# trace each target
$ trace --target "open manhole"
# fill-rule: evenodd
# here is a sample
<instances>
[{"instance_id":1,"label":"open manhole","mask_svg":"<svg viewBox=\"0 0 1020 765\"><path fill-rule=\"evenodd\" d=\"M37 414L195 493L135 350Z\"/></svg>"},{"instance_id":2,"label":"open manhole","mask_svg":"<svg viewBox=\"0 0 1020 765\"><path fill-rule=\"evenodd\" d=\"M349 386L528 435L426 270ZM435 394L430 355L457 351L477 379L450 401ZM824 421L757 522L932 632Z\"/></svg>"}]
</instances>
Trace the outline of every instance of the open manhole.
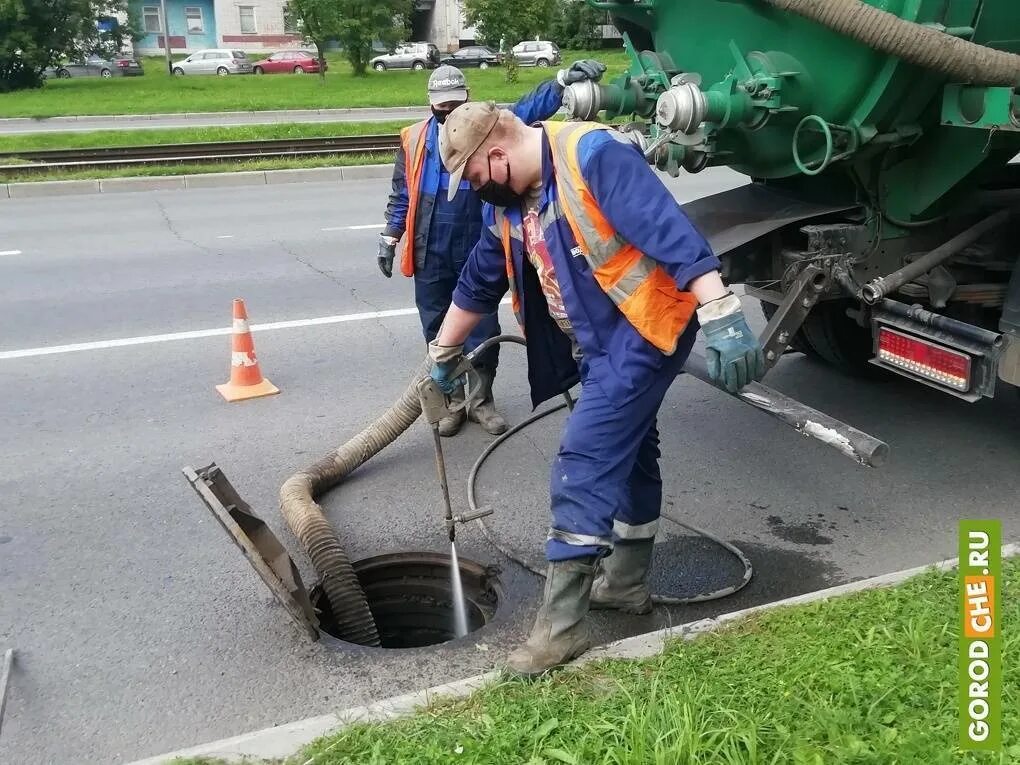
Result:
<instances>
[{"instance_id":1,"label":"open manhole","mask_svg":"<svg viewBox=\"0 0 1020 765\"><path fill-rule=\"evenodd\" d=\"M382 648L394 649L423 647L446 642L455 638L450 555L430 552L402 552L376 556L354 562L352 566L364 591L378 630ZM500 594L497 570L460 557L459 564L465 602L468 630L473 633L489 622L495 614ZM317 584L310 593L320 630L331 638L328 642L340 640L329 603L321 587Z\"/></svg>"},{"instance_id":2,"label":"open manhole","mask_svg":"<svg viewBox=\"0 0 1020 765\"><path fill-rule=\"evenodd\" d=\"M380 637L382 648L415 648L443 643L455 638L451 555L437 552L399 552L376 556L353 562L352 567L364 591ZM335 647L355 645L340 638L330 605L320 584L306 590L294 561L272 531L239 495L218 467L214 464L201 469L185 468L183 472L200 497L301 631L311 639ZM497 567L459 558L459 568L465 603L468 632L474 632L490 621L496 612L501 592Z\"/></svg>"}]
</instances>

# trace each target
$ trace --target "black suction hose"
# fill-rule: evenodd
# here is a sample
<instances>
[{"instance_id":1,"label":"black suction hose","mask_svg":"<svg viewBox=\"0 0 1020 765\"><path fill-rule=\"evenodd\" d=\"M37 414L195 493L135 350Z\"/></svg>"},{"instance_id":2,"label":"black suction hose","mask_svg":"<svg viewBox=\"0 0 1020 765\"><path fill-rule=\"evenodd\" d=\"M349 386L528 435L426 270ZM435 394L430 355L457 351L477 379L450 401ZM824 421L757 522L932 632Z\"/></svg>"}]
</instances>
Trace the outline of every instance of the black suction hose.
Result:
<instances>
[{"instance_id":1,"label":"black suction hose","mask_svg":"<svg viewBox=\"0 0 1020 765\"><path fill-rule=\"evenodd\" d=\"M733 544L697 527L687 524L668 512L660 512L662 517L717 544L735 556L743 566L743 575L738 583L716 590L685 597L653 593L653 602L662 605L679 605L710 601L729 596L744 588L752 578L753 572L752 564L745 554ZM573 400L568 392L564 394L565 401L536 413L511 428L488 444L473 464L467 479L467 497L470 513L478 510L476 486L478 473L492 453L513 436L542 419L566 408L573 409ZM484 518L479 518L474 521L484 536L493 546L507 557L534 574L544 577L546 573L500 542L493 530L486 524ZM484 342L469 354L470 358L478 357L490 347L498 343L527 344L522 337L511 335L499 335Z\"/></svg>"}]
</instances>

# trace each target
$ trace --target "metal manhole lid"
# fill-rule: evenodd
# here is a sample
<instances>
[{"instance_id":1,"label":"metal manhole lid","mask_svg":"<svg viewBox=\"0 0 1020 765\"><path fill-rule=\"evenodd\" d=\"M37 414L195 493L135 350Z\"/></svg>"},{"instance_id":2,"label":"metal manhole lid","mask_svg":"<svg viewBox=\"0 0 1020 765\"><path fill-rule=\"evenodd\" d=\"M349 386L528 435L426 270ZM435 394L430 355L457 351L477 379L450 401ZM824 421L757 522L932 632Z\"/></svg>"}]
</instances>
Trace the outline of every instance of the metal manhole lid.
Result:
<instances>
[{"instance_id":1,"label":"metal manhole lid","mask_svg":"<svg viewBox=\"0 0 1020 765\"><path fill-rule=\"evenodd\" d=\"M229 536L242 551L259 576L301 630L314 640L319 640L318 622L310 599L295 565L285 548L266 523L259 518L239 495L219 467L214 463L202 468L183 467L182 471L197 494Z\"/></svg>"}]
</instances>

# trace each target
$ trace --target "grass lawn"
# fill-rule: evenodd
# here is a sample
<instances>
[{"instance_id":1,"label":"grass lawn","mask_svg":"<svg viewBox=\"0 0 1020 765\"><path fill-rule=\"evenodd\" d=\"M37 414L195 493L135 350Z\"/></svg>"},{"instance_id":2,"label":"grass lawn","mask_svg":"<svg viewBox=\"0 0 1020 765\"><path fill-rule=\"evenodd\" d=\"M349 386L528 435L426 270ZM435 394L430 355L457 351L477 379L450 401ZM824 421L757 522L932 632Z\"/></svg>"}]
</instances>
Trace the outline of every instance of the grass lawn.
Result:
<instances>
[{"instance_id":1,"label":"grass lawn","mask_svg":"<svg viewBox=\"0 0 1020 765\"><path fill-rule=\"evenodd\" d=\"M0 135L0 152L130 146L201 142L236 141L288 138L394 134L413 120L402 121L325 123L287 123L260 125L132 130L128 129L79 132Z\"/></svg>"},{"instance_id":2,"label":"grass lawn","mask_svg":"<svg viewBox=\"0 0 1020 765\"><path fill-rule=\"evenodd\" d=\"M112 178L190 175L213 173L345 166L393 163L393 152L350 155L338 155L309 158L296 158L292 159L274 158L223 163L170 165L145 167L98 169L86 169L71 171L56 171L48 173L20 173L11 171L5 172L4 165L0 162L0 183L31 182L60 180L107 179Z\"/></svg>"},{"instance_id":3,"label":"grass lawn","mask_svg":"<svg viewBox=\"0 0 1020 765\"><path fill-rule=\"evenodd\" d=\"M201 76L170 77L161 58L144 59L146 74L142 77L102 79L92 78L47 81L43 88L0 95L0 117L39 117L143 113L164 113L401 106L424 104L428 71L393 70L384 72L371 71L364 77L356 79L343 59L330 56L330 69L323 84L317 75ZM484 70L469 70L466 75L474 97L508 102L515 100L543 80L555 75L555 69L521 69L518 83L507 84L501 67ZM563 51L565 63L584 57L596 57L610 65L609 77L626 69L626 57L622 50L591 51Z\"/></svg>"},{"instance_id":4,"label":"grass lawn","mask_svg":"<svg viewBox=\"0 0 1020 765\"><path fill-rule=\"evenodd\" d=\"M957 684L958 584L956 574L927 573L895 589L872 591L828 602L767 612L721 633L672 644L663 655L639 662L603 661L532 683L505 680L462 700L436 705L406 720L354 727L320 740L288 762L321 765L377 765L403 763L521 763L526 765L753 764L798 765L1020 763L1020 560L1004 561L1001 625L1004 680L1002 752L977 754L958 751Z\"/></svg>"}]
</instances>

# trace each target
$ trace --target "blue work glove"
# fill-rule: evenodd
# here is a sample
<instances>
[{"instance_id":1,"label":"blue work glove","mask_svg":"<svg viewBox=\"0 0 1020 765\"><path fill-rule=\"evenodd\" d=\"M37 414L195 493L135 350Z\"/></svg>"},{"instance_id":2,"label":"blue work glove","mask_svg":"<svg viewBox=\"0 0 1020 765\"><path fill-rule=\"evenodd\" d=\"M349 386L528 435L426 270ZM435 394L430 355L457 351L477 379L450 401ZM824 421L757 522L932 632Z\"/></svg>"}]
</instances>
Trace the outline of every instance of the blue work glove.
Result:
<instances>
[{"instance_id":1,"label":"blue work glove","mask_svg":"<svg viewBox=\"0 0 1020 765\"><path fill-rule=\"evenodd\" d=\"M380 270L385 277L391 278L392 274L393 263L395 258L395 249L397 241L391 237L383 236L380 238L377 255L377 262Z\"/></svg>"},{"instance_id":2,"label":"blue work glove","mask_svg":"<svg viewBox=\"0 0 1020 765\"><path fill-rule=\"evenodd\" d=\"M713 382L734 394L750 382L761 379L765 373L764 355L760 342L748 326L738 298L731 294L707 303L697 311L706 342L706 358L708 372Z\"/></svg>"},{"instance_id":3,"label":"blue work glove","mask_svg":"<svg viewBox=\"0 0 1020 765\"><path fill-rule=\"evenodd\" d=\"M563 88L573 83L589 80L597 82L606 70L606 66L597 60L592 59L576 60L568 69L561 69L557 74L557 80Z\"/></svg>"},{"instance_id":4,"label":"blue work glove","mask_svg":"<svg viewBox=\"0 0 1020 765\"><path fill-rule=\"evenodd\" d=\"M433 362L430 374L432 379L444 394L448 396L453 395L455 391L463 385L463 379L453 377L456 370L463 356L463 345L451 346L439 346L434 339L429 345L429 355Z\"/></svg>"}]
</instances>

